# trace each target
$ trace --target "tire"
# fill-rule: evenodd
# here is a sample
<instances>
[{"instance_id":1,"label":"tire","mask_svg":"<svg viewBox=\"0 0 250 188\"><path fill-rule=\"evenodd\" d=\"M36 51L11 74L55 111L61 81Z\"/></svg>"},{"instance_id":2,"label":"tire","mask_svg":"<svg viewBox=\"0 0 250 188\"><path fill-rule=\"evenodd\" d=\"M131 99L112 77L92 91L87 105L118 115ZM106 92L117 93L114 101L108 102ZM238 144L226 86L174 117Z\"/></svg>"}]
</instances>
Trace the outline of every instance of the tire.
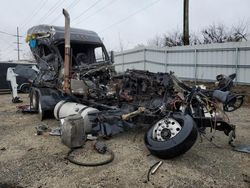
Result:
<instances>
[{"instance_id":1,"label":"tire","mask_svg":"<svg viewBox=\"0 0 250 188\"><path fill-rule=\"evenodd\" d=\"M180 113L174 113L168 118L170 119L164 118L159 121L150 128L146 133L144 138L145 144L148 149L151 153L151 154L163 159L168 159L176 157L183 154L189 150L194 144L197 138L198 133L196 125L194 121L191 116ZM176 127L176 131L173 131L173 127ZM161 125L162 122L165 122L165 124ZM158 134L161 129L160 135ZM165 128L169 126L171 128ZM162 127L166 127L162 129Z\"/></svg>"},{"instance_id":2,"label":"tire","mask_svg":"<svg viewBox=\"0 0 250 188\"><path fill-rule=\"evenodd\" d=\"M42 108L41 104L41 100L39 100L38 105L38 119L39 117L40 121L43 121L45 117L45 112Z\"/></svg>"},{"instance_id":3,"label":"tire","mask_svg":"<svg viewBox=\"0 0 250 188\"><path fill-rule=\"evenodd\" d=\"M227 112L232 112L236 110L241 107L244 101L244 95L235 94L231 94L227 100L228 101L224 104L223 105L223 110Z\"/></svg>"},{"instance_id":4,"label":"tire","mask_svg":"<svg viewBox=\"0 0 250 188\"><path fill-rule=\"evenodd\" d=\"M39 99L38 92L34 91L36 90L31 90L30 97L30 103L32 107L34 110L38 110Z\"/></svg>"},{"instance_id":5,"label":"tire","mask_svg":"<svg viewBox=\"0 0 250 188\"><path fill-rule=\"evenodd\" d=\"M23 84L20 89L22 93L29 93L30 89L30 84Z\"/></svg>"}]
</instances>

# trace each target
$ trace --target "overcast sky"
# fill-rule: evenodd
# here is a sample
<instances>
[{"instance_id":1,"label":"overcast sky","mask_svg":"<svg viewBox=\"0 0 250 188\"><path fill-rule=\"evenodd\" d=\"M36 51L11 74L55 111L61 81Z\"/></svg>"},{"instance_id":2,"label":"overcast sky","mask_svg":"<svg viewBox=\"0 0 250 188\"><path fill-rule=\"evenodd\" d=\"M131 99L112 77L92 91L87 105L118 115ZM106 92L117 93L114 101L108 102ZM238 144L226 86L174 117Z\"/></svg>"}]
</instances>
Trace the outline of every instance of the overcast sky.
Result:
<instances>
[{"instance_id":1,"label":"overcast sky","mask_svg":"<svg viewBox=\"0 0 250 188\"><path fill-rule=\"evenodd\" d=\"M71 26L74 27L82 28L96 31L103 40L108 50L114 50L116 51L120 49L120 43L122 43L125 49L133 48L137 44L146 44L148 40L156 35L161 35L172 31L178 28L182 31L183 7L183 0L1 0L0 9L0 30L12 34L16 34L16 27L18 26L20 31L20 35L25 35L28 28L34 25L43 24L64 25L64 19L61 13L63 7L69 10L71 18ZM250 0L190 0L190 31L197 32L209 25L215 23L222 23L228 26L238 23L242 21L250 23ZM17 59L16 44L16 37L9 36L0 32L0 60ZM21 37L21 45L22 53L27 53L29 47Z\"/></svg>"}]
</instances>

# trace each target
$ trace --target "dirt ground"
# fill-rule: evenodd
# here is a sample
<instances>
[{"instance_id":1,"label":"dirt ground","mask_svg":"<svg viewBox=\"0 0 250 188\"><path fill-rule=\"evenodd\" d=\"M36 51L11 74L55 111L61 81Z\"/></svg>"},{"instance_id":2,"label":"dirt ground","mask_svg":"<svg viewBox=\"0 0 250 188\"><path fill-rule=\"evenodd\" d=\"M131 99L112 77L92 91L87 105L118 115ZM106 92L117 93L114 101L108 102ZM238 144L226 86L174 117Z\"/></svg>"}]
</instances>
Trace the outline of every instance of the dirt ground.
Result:
<instances>
[{"instance_id":1,"label":"dirt ground","mask_svg":"<svg viewBox=\"0 0 250 188\"><path fill-rule=\"evenodd\" d=\"M222 148L216 147L204 139L198 138L196 144L184 155L171 160L164 160L162 165L155 174L150 176L150 181L146 182L148 169L159 159L149 154L143 142L144 131L140 130L132 131L117 136L107 141L108 147L113 150L115 154L115 158L113 162L107 165L98 167L81 167L67 162L64 158L69 149L61 143L60 137L45 135L36 136L35 126L42 124L46 124L50 127L58 127L58 122L52 119L41 122L38 119L36 114L24 114L16 112L16 105L11 103L11 95L0 95L0 187L12 187L10 185L18 187L79 187L83 188L88 187L155 187L159 188L164 187L250 187L250 155L233 151L227 144L227 137L222 132L216 132L215 138L214 142ZM250 144L250 108L243 107L237 111L229 114L232 123L237 124L237 139L236 144ZM86 161L103 160L106 156L95 153L92 149L92 144L89 140L86 144L83 149L75 154L77 160ZM23 94L20 98L24 99L24 105L28 100L27 95Z\"/></svg>"}]
</instances>

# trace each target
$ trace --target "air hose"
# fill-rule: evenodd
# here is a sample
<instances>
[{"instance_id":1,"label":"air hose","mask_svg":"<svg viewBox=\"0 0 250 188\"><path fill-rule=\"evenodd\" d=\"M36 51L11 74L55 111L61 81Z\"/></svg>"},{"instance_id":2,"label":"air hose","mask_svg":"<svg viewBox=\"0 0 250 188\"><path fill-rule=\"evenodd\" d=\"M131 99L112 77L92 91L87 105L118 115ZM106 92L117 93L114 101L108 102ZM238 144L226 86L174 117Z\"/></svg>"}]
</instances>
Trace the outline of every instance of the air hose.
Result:
<instances>
[{"instance_id":1,"label":"air hose","mask_svg":"<svg viewBox=\"0 0 250 188\"><path fill-rule=\"evenodd\" d=\"M73 152L79 149L81 148L72 149L71 148L67 154L66 159L70 162L72 163L80 166L93 167L104 165L109 163L113 161L114 160L114 156L115 156L113 151L107 148L107 147L104 142L99 142L99 141L95 143L94 147L97 152L101 154L105 154L107 151L110 155L110 156L107 160L99 162L87 163L85 163L74 160L72 156L71 155Z\"/></svg>"}]
</instances>

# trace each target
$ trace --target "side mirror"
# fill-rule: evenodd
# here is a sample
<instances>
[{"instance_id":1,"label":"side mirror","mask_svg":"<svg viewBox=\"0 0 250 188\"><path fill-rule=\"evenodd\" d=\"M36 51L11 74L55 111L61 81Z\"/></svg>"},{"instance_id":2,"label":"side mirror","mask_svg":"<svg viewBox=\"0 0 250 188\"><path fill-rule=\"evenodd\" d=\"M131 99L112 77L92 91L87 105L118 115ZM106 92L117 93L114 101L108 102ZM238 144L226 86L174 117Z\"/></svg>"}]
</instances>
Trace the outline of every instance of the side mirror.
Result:
<instances>
[{"instance_id":1,"label":"side mirror","mask_svg":"<svg viewBox=\"0 0 250 188\"><path fill-rule=\"evenodd\" d=\"M114 51L110 51L110 59L112 64L114 64Z\"/></svg>"}]
</instances>

